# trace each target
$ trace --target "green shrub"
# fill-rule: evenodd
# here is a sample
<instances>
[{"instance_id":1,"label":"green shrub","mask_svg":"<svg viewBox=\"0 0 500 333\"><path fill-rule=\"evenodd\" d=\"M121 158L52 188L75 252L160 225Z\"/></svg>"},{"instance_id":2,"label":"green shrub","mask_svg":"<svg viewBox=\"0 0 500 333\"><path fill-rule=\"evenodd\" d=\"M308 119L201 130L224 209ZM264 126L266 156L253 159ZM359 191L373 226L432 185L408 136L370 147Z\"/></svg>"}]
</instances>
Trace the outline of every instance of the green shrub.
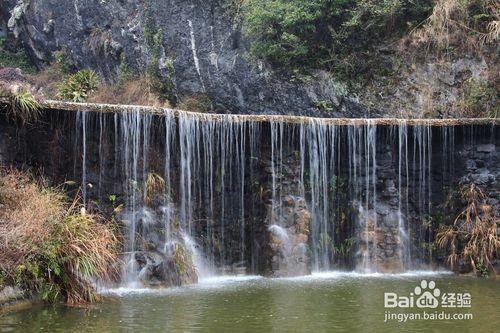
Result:
<instances>
[{"instance_id":1,"label":"green shrub","mask_svg":"<svg viewBox=\"0 0 500 333\"><path fill-rule=\"evenodd\" d=\"M244 31L254 39L251 45L251 52L256 58L264 60L277 67L287 70L316 68L335 71L338 61L355 52L367 49L382 39L393 36L426 17L431 8L432 1L428 0L416 2L409 0L368 1L364 0L315 0L311 1L293 0L248 0L243 14L244 22Z\"/></svg>"},{"instance_id":2,"label":"green shrub","mask_svg":"<svg viewBox=\"0 0 500 333\"><path fill-rule=\"evenodd\" d=\"M134 71L129 65L126 58L125 53L122 53L120 60L120 64L118 70L118 84L120 85L132 80L137 79L137 75Z\"/></svg>"},{"instance_id":3,"label":"green shrub","mask_svg":"<svg viewBox=\"0 0 500 333\"><path fill-rule=\"evenodd\" d=\"M81 70L75 73L68 76L59 87L58 92L59 97L64 100L68 100L76 102L84 102L89 95L97 91L99 84L99 79L97 75L94 71L86 69L87 70Z\"/></svg>"},{"instance_id":4,"label":"green shrub","mask_svg":"<svg viewBox=\"0 0 500 333\"><path fill-rule=\"evenodd\" d=\"M73 69L74 65L66 51L62 50L57 50L59 51L54 52L54 63L58 65L62 72L66 74L70 73Z\"/></svg>"}]
</instances>

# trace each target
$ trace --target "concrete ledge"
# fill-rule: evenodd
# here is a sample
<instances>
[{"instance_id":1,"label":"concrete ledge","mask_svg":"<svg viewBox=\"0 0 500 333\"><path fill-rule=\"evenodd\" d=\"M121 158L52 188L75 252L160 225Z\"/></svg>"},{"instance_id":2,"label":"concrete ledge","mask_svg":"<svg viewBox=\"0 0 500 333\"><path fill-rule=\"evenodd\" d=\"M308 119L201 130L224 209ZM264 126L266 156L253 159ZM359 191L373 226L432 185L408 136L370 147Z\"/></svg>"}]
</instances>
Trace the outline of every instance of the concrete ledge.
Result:
<instances>
[{"instance_id":1,"label":"concrete ledge","mask_svg":"<svg viewBox=\"0 0 500 333\"><path fill-rule=\"evenodd\" d=\"M192 117L204 121L248 122L281 122L293 124L320 124L341 125L345 126L352 125L405 125L412 126L416 125L433 126L485 125L500 125L500 118L460 118L438 119L410 119L388 118L319 118L300 116L272 115L243 115L200 113L159 107L126 105L68 102L52 100L47 100L40 103L44 108L70 111L91 112L121 113L124 112L138 112L160 116L164 116L169 113L175 117L183 116L186 117Z\"/></svg>"}]
</instances>

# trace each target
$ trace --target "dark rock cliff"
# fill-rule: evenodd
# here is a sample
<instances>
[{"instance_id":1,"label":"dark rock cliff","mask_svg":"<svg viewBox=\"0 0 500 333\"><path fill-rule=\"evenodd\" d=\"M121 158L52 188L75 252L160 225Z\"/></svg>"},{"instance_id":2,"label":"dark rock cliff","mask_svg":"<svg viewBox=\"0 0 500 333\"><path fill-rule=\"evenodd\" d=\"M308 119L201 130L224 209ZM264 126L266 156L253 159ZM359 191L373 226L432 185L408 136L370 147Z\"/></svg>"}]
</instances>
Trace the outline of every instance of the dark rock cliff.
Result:
<instances>
[{"instance_id":1,"label":"dark rock cliff","mask_svg":"<svg viewBox=\"0 0 500 333\"><path fill-rule=\"evenodd\" d=\"M129 66L141 72L153 61L161 76L173 75L174 92L179 97L207 93L217 113L291 114L328 117L356 117L373 116L375 112L361 105L353 98L349 96L345 87L336 81L327 72L316 72L308 82L295 82L274 72L265 65L251 60L248 51L249 41L241 31L241 24L236 20L229 1L221 0L202 1L158 0L139 1L135 0L49 0L45 1L23 0L8 0L3 2L0 12L4 25L8 21L8 27L23 44L39 68L53 60L55 51L65 51L77 68L92 68L108 81L116 79L121 61L126 60ZM158 44L160 56L156 59L147 40L149 34L160 36ZM325 104L329 105L328 110L317 106ZM170 62L173 66L173 74L168 69Z\"/></svg>"}]
</instances>

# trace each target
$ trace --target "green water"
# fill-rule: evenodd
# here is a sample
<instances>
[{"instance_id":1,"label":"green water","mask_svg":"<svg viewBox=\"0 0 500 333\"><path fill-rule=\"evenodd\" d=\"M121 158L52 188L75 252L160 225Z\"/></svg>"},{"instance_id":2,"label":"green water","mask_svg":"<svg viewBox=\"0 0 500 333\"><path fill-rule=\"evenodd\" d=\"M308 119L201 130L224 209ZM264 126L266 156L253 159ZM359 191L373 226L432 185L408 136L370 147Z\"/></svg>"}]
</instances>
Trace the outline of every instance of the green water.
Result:
<instances>
[{"instance_id":1,"label":"green water","mask_svg":"<svg viewBox=\"0 0 500 333\"><path fill-rule=\"evenodd\" d=\"M500 304L499 281L445 275L431 276L416 274L397 276L362 276L354 274L331 273L295 279L268 279L256 277L228 278L216 278L205 281L198 285L159 291L122 289L109 291L107 301L89 308L47 307L37 307L0 316L0 332L458 332L500 332L499 308ZM422 280L434 280L441 293L471 293L471 308L453 309L438 308L427 312L472 313L473 320L418 320L403 322L393 320L385 322L386 310L397 312L397 309L384 309L384 292L395 292L401 295L409 295ZM421 312L420 308L400 312Z\"/></svg>"}]
</instances>

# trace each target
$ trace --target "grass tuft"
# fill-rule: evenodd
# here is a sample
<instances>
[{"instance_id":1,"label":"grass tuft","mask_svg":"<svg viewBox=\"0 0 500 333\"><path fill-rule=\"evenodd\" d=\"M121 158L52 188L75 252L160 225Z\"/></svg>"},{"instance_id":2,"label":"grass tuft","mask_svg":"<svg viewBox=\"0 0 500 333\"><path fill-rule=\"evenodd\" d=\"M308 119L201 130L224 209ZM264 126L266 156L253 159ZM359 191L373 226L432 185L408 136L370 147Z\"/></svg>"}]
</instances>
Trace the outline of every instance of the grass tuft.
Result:
<instances>
[{"instance_id":1,"label":"grass tuft","mask_svg":"<svg viewBox=\"0 0 500 333\"><path fill-rule=\"evenodd\" d=\"M443 228L437 233L438 247L449 250L448 261L453 268L456 268L459 261L461 259L470 264L475 272L483 274L489 271L496 275L493 263L498 256L500 245L500 240L497 233L497 226L500 222L497 216L494 215L492 207L487 202L487 196L482 189L473 184L468 186L464 186L460 191L460 198L466 203L466 207L456 218L453 225Z\"/></svg>"},{"instance_id":2,"label":"grass tuft","mask_svg":"<svg viewBox=\"0 0 500 333\"><path fill-rule=\"evenodd\" d=\"M37 181L25 173L12 169L0 169L0 274L6 284L17 285L49 302L55 302L62 299L72 305L98 301L99 297L92 284L97 279L106 281L118 278L117 261L118 244L114 225L96 214L89 214L75 201L70 204L61 189L49 188L43 180Z\"/></svg>"},{"instance_id":3,"label":"grass tuft","mask_svg":"<svg viewBox=\"0 0 500 333\"><path fill-rule=\"evenodd\" d=\"M144 194L144 200L146 204L150 206L153 204L155 196L160 194L164 194L166 189L165 180L159 175L155 173L149 173L146 180Z\"/></svg>"},{"instance_id":4,"label":"grass tuft","mask_svg":"<svg viewBox=\"0 0 500 333\"><path fill-rule=\"evenodd\" d=\"M32 94L28 92L24 91L20 91L11 96L11 102L10 113L15 117L20 118L23 122L28 123L35 121L39 118L40 114L40 110L41 106L36 97Z\"/></svg>"}]
</instances>

